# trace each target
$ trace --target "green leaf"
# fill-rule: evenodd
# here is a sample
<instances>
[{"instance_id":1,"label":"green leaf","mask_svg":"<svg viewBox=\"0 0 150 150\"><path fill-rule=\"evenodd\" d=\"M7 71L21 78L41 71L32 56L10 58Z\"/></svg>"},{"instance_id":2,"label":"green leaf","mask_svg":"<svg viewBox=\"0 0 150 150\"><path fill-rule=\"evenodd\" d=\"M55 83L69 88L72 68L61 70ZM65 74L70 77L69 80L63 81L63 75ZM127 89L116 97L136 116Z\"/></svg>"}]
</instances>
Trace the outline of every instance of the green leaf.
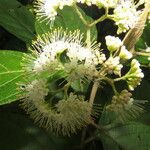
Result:
<instances>
[{"instance_id":1,"label":"green leaf","mask_svg":"<svg viewBox=\"0 0 150 150\"><path fill-rule=\"evenodd\" d=\"M17 100L17 95L19 94L17 90L17 85L15 84L23 80L22 69L20 64L22 59L23 53L19 52L11 51L0 51L0 105L4 105L5 104L10 103Z\"/></svg>"},{"instance_id":2,"label":"green leaf","mask_svg":"<svg viewBox=\"0 0 150 150\"><path fill-rule=\"evenodd\" d=\"M0 135L0 148L3 150L67 150L66 146L69 145L67 139L65 138L59 138L47 133L46 130L39 128L35 125L34 125L30 119L29 119L24 115L19 114L15 113L2 112L0 111ZM68 150L70 147L71 145L67 147L69 147Z\"/></svg>"},{"instance_id":3,"label":"green leaf","mask_svg":"<svg viewBox=\"0 0 150 150\"><path fill-rule=\"evenodd\" d=\"M117 144L118 146L118 148L125 150L130 150L134 149L139 150L148 150L150 147L149 139L150 137L150 127L146 125L136 122L131 122L131 123L120 126L119 126L112 128L108 129L108 135L106 139L106 141L103 137L102 139L105 140L104 144L110 145L107 147L116 147ZM111 142L109 141L110 140L111 140ZM101 134L100 136L102 136ZM106 150L108 150L107 148ZM109 138L109 140L108 139Z\"/></svg>"},{"instance_id":4,"label":"green leaf","mask_svg":"<svg viewBox=\"0 0 150 150\"><path fill-rule=\"evenodd\" d=\"M78 16L73 8L74 7L70 7L66 6L62 9L64 10L59 10L58 12L58 16L56 18L54 22L54 25L52 29L53 31L53 28L58 28L62 27L64 29L68 29L69 31L73 31L78 29L82 32L80 33L86 33L87 29L87 28L80 19L79 16ZM46 33L50 31L50 24L47 23L47 21L43 21L43 22L36 21L35 25L36 29L36 32L40 35L44 33ZM91 30L91 35L92 35L91 37L95 39L97 39L97 33L96 26L93 26ZM82 10L83 9L78 8L82 14L85 19L89 22L92 22L93 20L93 19L85 14Z\"/></svg>"},{"instance_id":5,"label":"green leaf","mask_svg":"<svg viewBox=\"0 0 150 150\"><path fill-rule=\"evenodd\" d=\"M20 7L21 5L18 1L14 0L9 1L11 0L0 0L0 9L4 9L4 7L5 5L5 8L10 9Z\"/></svg>"},{"instance_id":6,"label":"green leaf","mask_svg":"<svg viewBox=\"0 0 150 150\"><path fill-rule=\"evenodd\" d=\"M29 9L28 11L25 6L23 6L18 2L15 0L0 0L0 25L8 31L13 34L17 37L21 39L23 41L29 43L33 40L35 36L34 31L35 31L34 26L34 17L30 11L29 13Z\"/></svg>"},{"instance_id":7,"label":"green leaf","mask_svg":"<svg viewBox=\"0 0 150 150\"><path fill-rule=\"evenodd\" d=\"M150 23L148 21L147 23L144 30L143 34L141 38L142 38L144 42L146 42L149 47L150 45L150 38L149 40L150 34Z\"/></svg>"},{"instance_id":8,"label":"green leaf","mask_svg":"<svg viewBox=\"0 0 150 150\"><path fill-rule=\"evenodd\" d=\"M42 21L36 20L35 22L35 26L36 32L38 35L42 35L51 31L51 26L48 22L47 24L47 20Z\"/></svg>"}]
</instances>

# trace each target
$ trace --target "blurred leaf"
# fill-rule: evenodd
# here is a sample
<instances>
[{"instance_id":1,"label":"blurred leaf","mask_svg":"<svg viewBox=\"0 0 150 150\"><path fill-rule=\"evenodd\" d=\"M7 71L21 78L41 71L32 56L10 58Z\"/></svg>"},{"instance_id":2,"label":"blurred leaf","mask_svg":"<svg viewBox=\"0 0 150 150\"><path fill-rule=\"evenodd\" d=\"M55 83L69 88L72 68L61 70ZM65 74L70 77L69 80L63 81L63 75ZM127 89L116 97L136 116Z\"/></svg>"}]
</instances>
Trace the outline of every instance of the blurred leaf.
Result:
<instances>
[{"instance_id":1,"label":"blurred leaf","mask_svg":"<svg viewBox=\"0 0 150 150\"><path fill-rule=\"evenodd\" d=\"M136 88L135 89L133 93L133 97L138 100L149 100L150 102L150 83L147 79L143 79L141 83L141 85ZM145 71L145 75L146 77L146 73ZM147 74L148 76L150 75L148 74Z\"/></svg>"},{"instance_id":2,"label":"blurred leaf","mask_svg":"<svg viewBox=\"0 0 150 150\"><path fill-rule=\"evenodd\" d=\"M20 63L21 63L22 58L23 54L24 53L12 51L0 51L0 105L1 105L5 104L10 103L17 100L18 90L17 92L17 87L16 83L23 80L22 72Z\"/></svg>"},{"instance_id":3,"label":"blurred leaf","mask_svg":"<svg viewBox=\"0 0 150 150\"><path fill-rule=\"evenodd\" d=\"M1 117L0 124L0 148L3 150L66 150L67 148L68 143L67 138L59 138L49 134L43 129L38 128L36 125L34 125L30 119L26 118L26 116L18 114L5 112L0 112L0 119ZM68 145L69 148L68 149L71 147L69 146Z\"/></svg>"},{"instance_id":4,"label":"blurred leaf","mask_svg":"<svg viewBox=\"0 0 150 150\"><path fill-rule=\"evenodd\" d=\"M79 92L86 93L88 89L90 83L88 82L90 81L85 80L87 81L79 80L75 80L75 81L71 83L71 87L74 88L72 89L76 91L74 92Z\"/></svg>"},{"instance_id":5,"label":"blurred leaf","mask_svg":"<svg viewBox=\"0 0 150 150\"><path fill-rule=\"evenodd\" d=\"M145 46L145 42L149 47L150 45L150 38L149 40L150 34L150 23L147 22L146 26L145 27L144 31L141 37L137 43L136 46L138 50L145 48L147 48Z\"/></svg>"},{"instance_id":6,"label":"blurred leaf","mask_svg":"<svg viewBox=\"0 0 150 150\"><path fill-rule=\"evenodd\" d=\"M136 50L141 51L146 49L146 45L150 47L150 38L149 40L150 34L150 23L147 22L146 26L145 27L144 31L140 39L139 40L136 45ZM148 65L149 64L148 57L141 56L137 56L136 59L138 59L139 62L144 65Z\"/></svg>"},{"instance_id":7,"label":"blurred leaf","mask_svg":"<svg viewBox=\"0 0 150 150\"><path fill-rule=\"evenodd\" d=\"M29 43L33 40L35 36L34 31L34 17L31 12L30 12L25 8L27 7L22 6L20 3L15 0L0 0L0 25L8 31L13 34L17 37L21 39L23 41Z\"/></svg>"},{"instance_id":8,"label":"blurred leaf","mask_svg":"<svg viewBox=\"0 0 150 150\"><path fill-rule=\"evenodd\" d=\"M141 37L145 43L149 46L150 46L150 37L149 39L150 35L150 23L147 22L147 23L144 30L142 37Z\"/></svg>"},{"instance_id":9,"label":"blurred leaf","mask_svg":"<svg viewBox=\"0 0 150 150\"><path fill-rule=\"evenodd\" d=\"M20 7L21 5L18 1L14 0L9 1L11 0L0 0L0 9L4 9L4 7L5 5L5 8L10 9Z\"/></svg>"},{"instance_id":10,"label":"blurred leaf","mask_svg":"<svg viewBox=\"0 0 150 150\"><path fill-rule=\"evenodd\" d=\"M42 21L36 20L35 22L35 26L36 32L39 36L40 35L47 33L51 31L51 24L48 23L47 20Z\"/></svg>"},{"instance_id":11,"label":"blurred leaf","mask_svg":"<svg viewBox=\"0 0 150 150\"><path fill-rule=\"evenodd\" d=\"M136 59L143 65L148 65L149 63L148 57L142 56L137 56Z\"/></svg>"},{"instance_id":12,"label":"blurred leaf","mask_svg":"<svg viewBox=\"0 0 150 150\"><path fill-rule=\"evenodd\" d=\"M101 135L101 140L103 144L103 150L120 150L118 144L115 142L110 138L104 135L102 137Z\"/></svg>"},{"instance_id":13,"label":"blurred leaf","mask_svg":"<svg viewBox=\"0 0 150 150\"><path fill-rule=\"evenodd\" d=\"M64 10L59 10L58 12L58 16L56 18L54 22L54 27L51 29L53 30L53 28L57 28L60 27L58 28L62 27L64 29L68 29L69 31L73 31L78 29L82 32L80 33L86 33L87 29L87 28L80 19L78 15L76 14L75 10L71 7L66 6L62 9ZM40 35L44 33L46 33L50 31L50 24L48 24L48 21L41 21L43 22L36 21L35 25L36 27L36 32ZM97 33L96 26L94 26L91 31L92 38L97 39ZM93 19L85 14L82 10L82 9L79 8L79 9L81 12L83 16L88 22L92 22Z\"/></svg>"},{"instance_id":14,"label":"blurred leaf","mask_svg":"<svg viewBox=\"0 0 150 150\"><path fill-rule=\"evenodd\" d=\"M148 150L150 147L149 139L150 137L150 127L146 125L136 122L131 122L131 123L123 125L122 125L108 129L108 135L104 143L105 144L104 148L105 146L111 148L116 147L117 144L119 149L120 148L122 150L130 150L134 149L139 150ZM104 136L102 139L104 140ZM106 150L108 150L107 147ZM113 149L116 150L118 149ZM102 136L101 134L100 136ZM108 139L109 137L109 141ZM110 141L111 139L111 143Z\"/></svg>"}]
</instances>

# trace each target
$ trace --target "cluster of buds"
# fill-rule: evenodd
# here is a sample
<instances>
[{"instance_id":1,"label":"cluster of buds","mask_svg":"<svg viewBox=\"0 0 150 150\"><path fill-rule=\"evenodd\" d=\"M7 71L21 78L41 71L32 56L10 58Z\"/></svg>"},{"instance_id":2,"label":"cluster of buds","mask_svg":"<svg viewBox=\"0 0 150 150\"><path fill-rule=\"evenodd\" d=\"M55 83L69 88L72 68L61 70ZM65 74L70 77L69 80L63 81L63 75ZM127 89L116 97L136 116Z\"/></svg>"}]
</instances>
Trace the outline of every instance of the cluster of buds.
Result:
<instances>
[{"instance_id":1,"label":"cluster of buds","mask_svg":"<svg viewBox=\"0 0 150 150\"><path fill-rule=\"evenodd\" d=\"M114 37L114 36L109 35L105 37L107 47L110 52L113 52L119 49L123 44L123 43L118 37Z\"/></svg>"},{"instance_id":2,"label":"cluster of buds","mask_svg":"<svg viewBox=\"0 0 150 150\"><path fill-rule=\"evenodd\" d=\"M106 43L108 50L112 53L117 51L120 50L119 57L122 59L126 60L127 59L131 59L132 57L132 53L127 50L125 46L124 46L122 41L117 37L109 35L105 37Z\"/></svg>"},{"instance_id":3,"label":"cluster of buds","mask_svg":"<svg viewBox=\"0 0 150 150\"><path fill-rule=\"evenodd\" d=\"M122 90L124 91L120 91L122 92L118 95L113 96L112 100L110 105L107 106L107 109L111 111L118 112L122 110L126 110L131 108L130 107L133 105L133 101L134 101L132 97L131 99L132 94L126 90Z\"/></svg>"},{"instance_id":4,"label":"cluster of buds","mask_svg":"<svg viewBox=\"0 0 150 150\"><path fill-rule=\"evenodd\" d=\"M117 57L112 58L114 57L109 57L109 58L104 64L105 69L106 67L107 72L111 74L114 73L116 75L122 76L121 75L121 70L123 66L122 63L121 65L119 61L120 59L117 55Z\"/></svg>"},{"instance_id":5,"label":"cluster of buds","mask_svg":"<svg viewBox=\"0 0 150 150\"><path fill-rule=\"evenodd\" d=\"M116 121L126 122L125 121L138 117L137 116L143 112L143 109L141 103L140 105L140 101L134 100L131 96L133 95L128 91L126 90L122 90L124 91L120 91L122 92L112 97L111 105L110 103L106 108L107 111L112 112L116 115L117 118Z\"/></svg>"},{"instance_id":6,"label":"cluster of buds","mask_svg":"<svg viewBox=\"0 0 150 150\"><path fill-rule=\"evenodd\" d=\"M139 85L140 85L141 80L144 76L144 74L143 74L141 69L140 68L140 63L135 59L133 59L131 63L131 67L129 71L125 76L125 80L127 81L129 89L132 91L134 90L134 88L138 86Z\"/></svg>"}]
</instances>

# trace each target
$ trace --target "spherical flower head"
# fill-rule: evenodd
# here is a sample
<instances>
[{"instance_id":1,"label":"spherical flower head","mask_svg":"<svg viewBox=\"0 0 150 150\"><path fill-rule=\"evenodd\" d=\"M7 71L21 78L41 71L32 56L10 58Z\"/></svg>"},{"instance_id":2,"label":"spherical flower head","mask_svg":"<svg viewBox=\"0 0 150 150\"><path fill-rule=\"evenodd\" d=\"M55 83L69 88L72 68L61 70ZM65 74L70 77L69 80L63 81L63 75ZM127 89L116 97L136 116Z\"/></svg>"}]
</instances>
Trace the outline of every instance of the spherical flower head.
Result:
<instances>
[{"instance_id":1,"label":"spherical flower head","mask_svg":"<svg viewBox=\"0 0 150 150\"><path fill-rule=\"evenodd\" d=\"M25 71L26 75L32 75L28 77L29 83L25 84L25 88L24 90L25 94L24 99L22 104L25 109L35 121L41 126L53 131L57 134L69 135L72 133L76 133L78 129L80 129L88 124L91 120L91 115L92 107L89 102L79 98L79 96L73 94L67 95L66 92L66 86L58 90L58 94L61 90L61 95L64 94L64 98L58 100L58 104L54 103L49 103L49 95L52 94L50 88L53 77L55 77L58 79L63 79L69 88L71 84L75 82L83 79L88 80L92 80L98 73L96 66L100 64L106 59L104 54L99 50L99 44L93 44L88 47L83 43L83 39L79 31L69 32L65 31L61 29L57 29L50 33L38 38L36 42L34 42L33 47L36 52L30 55L26 54L27 59L31 59L29 64L26 64ZM57 74L59 71L64 73L62 76ZM56 98L54 95L54 99Z\"/></svg>"},{"instance_id":2,"label":"spherical flower head","mask_svg":"<svg viewBox=\"0 0 150 150\"><path fill-rule=\"evenodd\" d=\"M83 37L79 30L73 31L75 32L67 31L66 31L62 29L57 29L52 32L53 33L47 34L41 37L38 37L37 41L33 43L33 47L36 51L37 52L32 55L33 59L29 60L30 64L26 65L25 69L28 73L29 72L28 70L33 73L40 76L42 74L53 74L59 71L63 70L66 75L67 76L72 80L86 77L91 80L97 73L97 66L103 64L106 59L105 54L100 51L99 48L99 44L91 44L91 47L87 47L85 43L83 41Z\"/></svg>"},{"instance_id":3,"label":"spherical flower head","mask_svg":"<svg viewBox=\"0 0 150 150\"><path fill-rule=\"evenodd\" d=\"M25 97L22 105L25 109L35 121L37 123L42 127L46 128L50 130L56 134L60 134L66 136L70 136L70 135L75 133L80 129L88 124L92 122L92 105L88 101L84 101L84 97L78 96L74 94L70 93L70 95L66 98L59 100L59 102L53 106L52 106L45 100L47 95L48 95L49 89L47 88L48 86L48 81L44 79L37 79L33 81L24 85L26 87L23 89L25 93Z\"/></svg>"},{"instance_id":4,"label":"spherical flower head","mask_svg":"<svg viewBox=\"0 0 150 150\"><path fill-rule=\"evenodd\" d=\"M78 129L79 129L85 126L91 122L92 121L91 114L92 107L90 103L86 101L85 101L80 97L71 93L67 99L60 100L56 106L56 109L58 114L56 117L56 119L54 125L55 131L59 133L57 134L69 135L72 133L76 133Z\"/></svg>"},{"instance_id":5,"label":"spherical flower head","mask_svg":"<svg viewBox=\"0 0 150 150\"><path fill-rule=\"evenodd\" d=\"M131 59L133 55L132 54L132 53L127 50L125 46L122 46L121 49L119 56L120 58L126 60Z\"/></svg>"},{"instance_id":6,"label":"spherical flower head","mask_svg":"<svg viewBox=\"0 0 150 150\"><path fill-rule=\"evenodd\" d=\"M121 70L123 66L122 65L121 63L120 65L120 59L117 55L117 57L112 58L114 57L109 57L104 64L105 69L106 67L107 72L111 74L114 73L115 75L119 75L120 77L121 73Z\"/></svg>"},{"instance_id":7,"label":"spherical flower head","mask_svg":"<svg viewBox=\"0 0 150 150\"><path fill-rule=\"evenodd\" d=\"M118 27L118 29L117 33L119 34L123 32L125 32L134 27L139 18L139 17L141 13L141 11L137 11L136 8L136 7L133 1L121 1L121 2L114 10L114 12L113 19Z\"/></svg>"},{"instance_id":8,"label":"spherical flower head","mask_svg":"<svg viewBox=\"0 0 150 150\"><path fill-rule=\"evenodd\" d=\"M133 91L136 86L137 88L138 84L139 86L142 79L144 77L144 73L143 75L141 68L140 70L140 63L135 59L133 59L131 63L131 67L128 73L125 75L126 77L127 82L130 90Z\"/></svg>"},{"instance_id":9,"label":"spherical flower head","mask_svg":"<svg viewBox=\"0 0 150 150\"><path fill-rule=\"evenodd\" d=\"M112 52L118 50L123 44L123 42L117 37L111 36L109 35L105 37L106 43L108 50Z\"/></svg>"}]
</instances>

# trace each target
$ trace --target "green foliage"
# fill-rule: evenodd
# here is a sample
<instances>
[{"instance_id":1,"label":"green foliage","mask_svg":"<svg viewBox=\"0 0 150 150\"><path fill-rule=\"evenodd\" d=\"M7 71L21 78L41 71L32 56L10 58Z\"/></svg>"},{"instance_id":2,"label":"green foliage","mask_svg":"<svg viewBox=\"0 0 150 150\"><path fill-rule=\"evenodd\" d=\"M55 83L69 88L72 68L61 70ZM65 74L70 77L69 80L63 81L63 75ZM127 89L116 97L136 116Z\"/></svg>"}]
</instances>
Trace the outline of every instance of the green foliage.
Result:
<instances>
[{"instance_id":1,"label":"green foliage","mask_svg":"<svg viewBox=\"0 0 150 150\"><path fill-rule=\"evenodd\" d=\"M65 147L69 147L71 146L68 142L70 141L66 138L57 138L55 137L51 134L46 133L43 129L38 128L32 121L25 116L24 115L10 112L5 113L1 111L0 112L0 116L1 120L0 127L0 135L1 133L0 140L0 149L7 150L11 149L12 150L56 150L64 150L68 149Z\"/></svg>"},{"instance_id":2,"label":"green foliage","mask_svg":"<svg viewBox=\"0 0 150 150\"><path fill-rule=\"evenodd\" d=\"M34 31L34 17L30 11L29 13L29 9L28 11L25 6L23 6L18 2L15 0L0 0L0 25L2 26L11 33L15 35L15 36L19 38L23 41L27 43L31 43L35 36Z\"/></svg>"},{"instance_id":3,"label":"green foliage","mask_svg":"<svg viewBox=\"0 0 150 150\"><path fill-rule=\"evenodd\" d=\"M8 51L4 50L6 51L0 51L0 105L2 105L10 103L19 99L17 99L18 94L17 87L16 83L17 83L23 80L23 77L21 68L21 64L20 64L22 59L23 53L19 52L12 51Z\"/></svg>"},{"instance_id":4,"label":"green foliage","mask_svg":"<svg viewBox=\"0 0 150 150\"><path fill-rule=\"evenodd\" d=\"M119 150L119 148L126 150L136 149L139 150L146 150L150 147L150 143L148 142L150 137L150 127L146 125L135 122L131 122L131 123L114 127L113 127L109 129L108 127L108 134L105 139L103 135L104 144L104 150L111 150L109 149L115 150ZM100 137L102 136L101 134Z\"/></svg>"},{"instance_id":5,"label":"green foliage","mask_svg":"<svg viewBox=\"0 0 150 150\"><path fill-rule=\"evenodd\" d=\"M149 40L150 34L150 23L146 23L148 24L146 25L143 33L141 37L138 42L137 41L136 48L137 50L142 52L143 49L144 51L147 47L148 45L150 48L150 38ZM140 62L141 63L145 65L149 64L148 57L142 56L137 56L137 58Z\"/></svg>"},{"instance_id":6,"label":"green foliage","mask_svg":"<svg viewBox=\"0 0 150 150\"><path fill-rule=\"evenodd\" d=\"M27 84L24 80L26 75L22 69L21 63L24 53L14 51L0 50L0 105L4 105L6 106L0 106L0 149L7 150L58 150L82 149L86 145L85 149L95 150L100 149L97 145L102 142L103 150L129 150L133 149L140 150L147 150L150 146L149 140L150 136L150 126L149 128L150 115L149 108L150 104L146 103L145 112L136 122L125 122L124 124L116 122L116 117L110 112L105 112L105 107L112 99L112 97L117 90L117 94L126 87L126 84L119 82L113 82L115 77L115 76L108 75L107 82L103 79L95 77L91 79L83 78L74 79L74 81L70 81L64 70L44 72L39 75L31 76L31 79L46 78L48 79L48 94L44 96L45 102L42 98L38 104L36 97L33 107L26 96L26 102L30 106L28 112L42 127L42 122L45 127L50 125L57 127L56 125L51 123L51 121L58 122L59 127L58 130L62 130L66 129L69 134L68 126L73 132L75 129L75 124L78 128L80 126L78 118L82 121L87 114L81 106L82 102L93 104L93 110L97 108L98 111L95 111L94 118L88 116L91 122L87 121L91 126L87 126L84 133L84 130L80 136L80 132L76 131L78 135L74 137L65 138L57 137L51 133L50 128L47 130L39 128L21 112L15 113L7 110L3 111L7 105L4 104L9 104L20 99L20 93L17 89L18 87L17 83L22 83L24 90ZM94 26L90 26L94 20L85 14L85 13L80 7L76 6L81 14L79 15L73 6L65 6L63 9L59 10L54 22L48 22L48 20L38 20L33 12L29 11L28 7L24 6L16 0L0 0L0 25L9 32L17 37L28 45L32 43L36 50L42 50L38 40L39 48L31 42L36 38L36 34L40 35L51 32L55 29L60 28L66 29L69 31L79 30L84 34L83 43L85 39L87 46L91 46L93 39L97 40L98 33L102 34L98 39L103 38L101 41L105 41L105 35L111 35L113 26L109 30L108 25L103 28L108 28L108 31L107 32L102 28L97 32L96 25L99 22L103 23L103 19L107 19L107 15L103 14L103 9L100 10L102 17ZM142 99L146 100L150 99L149 91L150 87L149 73L146 69L144 73L145 77L138 88L133 93L133 98L138 100ZM145 42L150 48L150 42L149 38L150 34L150 25L148 22L143 34L136 45L136 50L142 52L142 49L146 49ZM44 116L50 113L51 107L58 115L55 120L50 120ZM140 56L135 57L144 65L148 65L149 62L146 57ZM74 101L71 97L69 103L66 104L69 93L73 93L78 96ZM94 94L92 90L96 78L100 85ZM92 6L94 12L90 12L90 8L86 6L86 14L96 14L95 7ZM121 63L125 66L122 70L122 74L126 74L126 64ZM64 64L66 57L60 55L60 59ZM97 64L96 69L100 72L101 68L105 72L101 66ZM80 103L76 100L81 96L85 96ZM62 108L64 115L63 119L58 117L61 113ZM31 63L35 60L26 55ZM103 107L103 112L99 112L100 106ZM38 106L42 106L44 103L43 108L38 110ZM93 93L94 100L89 99ZM88 112L93 115L91 112L91 107L89 107ZM43 90L39 88L37 94L38 94ZM33 66L26 66L33 70ZM106 44L102 42L102 48ZM105 53L105 48L104 49L104 53L106 56L110 56ZM77 63L82 63L86 60L83 60ZM37 58L39 55L32 54ZM46 124L48 119L50 124ZM83 105L85 109L86 110L87 106ZM86 20L84 23L82 17ZM50 108L47 104L51 104ZM16 106L12 108L16 110ZM79 112L83 110L83 114ZM94 128L90 128L93 124ZM33 8L31 4L30 8ZM109 10L105 10L106 13ZM63 129L63 123L65 124ZM92 136L94 133L94 139ZM98 144L96 143L98 139Z\"/></svg>"},{"instance_id":7,"label":"green foliage","mask_svg":"<svg viewBox=\"0 0 150 150\"><path fill-rule=\"evenodd\" d=\"M44 33L46 33L50 31L50 27L52 27L51 31L52 30L55 28L59 28L58 27L65 29L69 29L67 30L72 31L79 29L80 29L81 33L83 33L85 34L87 29L85 25L82 22L76 13L74 9L75 8L65 6L63 9L58 12L58 16L56 18L54 22L54 25L53 23L50 25L47 20L43 21L42 22L37 20L35 24L37 34L40 35ZM93 26L91 30L91 34L93 39L97 39L97 33L96 26ZM82 9L78 8L82 14L85 19L89 22L92 22L93 19L85 14Z\"/></svg>"}]
</instances>

